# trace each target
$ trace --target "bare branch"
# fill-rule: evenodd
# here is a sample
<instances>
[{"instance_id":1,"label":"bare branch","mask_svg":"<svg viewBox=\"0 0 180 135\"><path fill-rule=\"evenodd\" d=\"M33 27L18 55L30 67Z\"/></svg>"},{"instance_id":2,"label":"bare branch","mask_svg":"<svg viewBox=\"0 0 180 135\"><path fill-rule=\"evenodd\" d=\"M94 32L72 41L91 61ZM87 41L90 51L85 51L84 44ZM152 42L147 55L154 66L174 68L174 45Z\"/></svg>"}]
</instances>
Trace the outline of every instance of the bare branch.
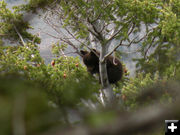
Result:
<instances>
[{"instance_id":1,"label":"bare branch","mask_svg":"<svg viewBox=\"0 0 180 135\"><path fill-rule=\"evenodd\" d=\"M122 44L123 40L123 38L118 45L110 52L106 55L105 56L103 60L103 61L115 51L121 46L125 46L129 47L133 44L139 43L140 42L146 38L155 28L156 30L156 26L154 29L153 27L150 31L149 29L149 33L148 31L143 37L136 41L135 40L139 37L137 36L131 40L129 44ZM131 34L133 29L134 29L134 25L128 34L129 36Z\"/></svg>"},{"instance_id":2,"label":"bare branch","mask_svg":"<svg viewBox=\"0 0 180 135\"><path fill-rule=\"evenodd\" d=\"M64 56L67 60L67 57L62 49L59 50L61 51L63 58Z\"/></svg>"},{"instance_id":3,"label":"bare branch","mask_svg":"<svg viewBox=\"0 0 180 135\"><path fill-rule=\"evenodd\" d=\"M156 37L154 36L151 43L145 52L144 58L145 57L146 57L147 54L150 48L151 48Z\"/></svg>"},{"instance_id":4,"label":"bare branch","mask_svg":"<svg viewBox=\"0 0 180 135\"><path fill-rule=\"evenodd\" d=\"M54 36L48 33L45 34L47 34L52 37L53 37L57 39L59 39L64 42L68 44L74 48L76 50L77 50L78 54L81 56L79 52L78 53L78 48L76 47L77 46L73 44L70 39L73 39L80 43L82 45L86 47L91 50L91 48L87 46L87 45L77 38L75 36L70 30L71 28L64 27L63 30L65 30L66 34L60 29L61 26L65 26L64 25L61 17L59 20L60 26L57 26L57 25L53 23L52 18L50 19L48 16L48 12L47 14L44 18L44 21L56 31L54 32L56 32L61 36ZM54 12L59 15L60 14L59 11Z\"/></svg>"},{"instance_id":5,"label":"bare branch","mask_svg":"<svg viewBox=\"0 0 180 135\"><path fill-rule=\"evenodd\" d=\"M148 30L150 31L146 33L143 37L138 40L133 42L134 44L135 42L135 44L140 42L148 36L152 31L156 29L156 28L157 27L153 28L150 30Z\"/></svg>"},{"instance_id":6,"label":"bare branch","mask_svg":"<svg viewBox=\"0 0 180 135\"><path fill-rule=\"evenodd\" d=\"M114 51L116 51L117 48L122 45L123 40L120 41L120 42L112 51L105 55L103 59L102 60L103 63L107 57L111 55Z\"/></svg>"},{"instance_id":7,"label":"bare branch","mask_svg":"<svg viewBox=\"0 0 180 135\"><path fill-rule=\"evenodd\" d=\"M94 24L95 23L93 23L88 19L90 18L87 18L87 22L91 25L94 31L94 32L89 28L88 27L88 31L92 33L98 40L99 38L99 41L103 41L104 39L102 35L103 34L99 32Z\"/></svg>"},{"instance_id":8,"label":"bare branch","mask_svg":"<svg viewBox=\"0 0 180 135\"><path fill-rule=\"evenodd\" d=\"M1 34L0 32L0 36L8 36L8 34Z\"/></svg>"},{"instance_id":9,"label":"bare branch","mask_svg":"<svg viewBox=\"0 0 180 135\"><path fill-rule=\"evenodd\" d=\"M73 44L70 40L62 38L63 37L57 37L46 32L42 32L45 33L50 36L54 38L59 39L65 43L66 43L75 49L77 54L79 54L81 57L81 54L76 46L76 45Z\"/></svg>"},{"instance_id":10,"label":"bare branch","mask_svg":"<svg viewBox=\"0 0 180 135\"><path fill-rule=\"evenodd\" d=\"M101 34L105 28L108 27L109 24L107 23L106 25L105 23L100 31Z\"/></svg>"},{"instance_id":11,"label":"bare branch","mask_svg":"<svg viewBox=\"0 0 180 135\"><path fill-rule=\"evenodd\" d=\"M125 46L130 47L138 37L137 35L136 37L132 39L130 43Z\"/></svg>"},{"instance_id":12,"label":"bare branch","mask_svg":"<svg viewBox=\"0 0 180 135\"><path fill-rule=\"evenodd\" d=\"M84 44L84 43L74 36L75 35L71 32L70 31L67 27L64 27L64 28L71 37L77 41L84 46L88 47ZM63 27L63 25L62 20L61 22L60 22Z\"/></svg>"},{"instance_id":13,"label":"bare branch","mask_svg":"<svg viewBox=\"0 0 180 135\"><path fill-rule=\"evenodd\" d=\"M101 12L95 19L90 22L93 23L97 21L101 16ZM89 17L88 16L88 18L89 18Z\"/></svg>"},{"instance_id":14,"label":"bare branch","mask_svg":"<svg viewBox=\"0 0 180 135\"><path fill-rule=\"evenodd\" d=\"M41 31L51 37L56 38L54 39L59 39L59 37L53 35L47 32Z\"/></svg>"},{"instance_id":15,"label":"bare branch","mask_svg":"<svg viewBox=\"0 0 180 135\"><path fill-rule=\"evenodd\" d=\"M121 32L124 27L121 27L117 32L108 39L108 42L112 40ZM134 22L129 33L128 32L128 36L132 33L135 27L135 26ZM130 23L132 21L130 20L125 23Z\"/></svg>"},{"instance_id":16,"label":"bare branch","mask_svg":"<svg viewBox=\"0 0 180 135\"><path fill-rule=\"evenodd\" d=\"M60 56L66 55L67 56L69 54L76 54L78 52L68 52L63 54L57 55ZM43 54L40 55L44 57L54 58L54 56L47 55Z\"/></svg>"},{"instance_id":17,"label":"bare branch","mask_svg":"<svg viewBox=\"0 0 180 135\"><path fill-rule=\"evenodd\" d=\"M123 28L122 26L117 32L108 39L108 42L112 41L122 30Z\"/></svg>"},{"instance_id":18,"label":"bare branch","mask_svg":"<svg viewBox=\"0 0 180 135\"><path fill-rule=\"evenodd\" d=\"M24 46L26 45L21 35L17 29L15 25L14 24L14 28L18 35L21 41Z\"/></svg>"},{"instance_id":19,"label":"bare branch","mask_svg":"<svg viewBox=\"0 0 180 135\"><path fill-rule=\"evenodd\" d=\"M88 31L97 38L99 36L89 28L88 27Z\"/></svg>"},{"instance_id":20,"label":"bare branch","mask_svg":"<svg viewBox=\"0 0 180 135\"><path fill-rule=\"evenodd\" d=\"M133 31L135 27L135 24L133 23L131 28L128 34L129 37L130 35Z\"/></svg>"}]
</instances>

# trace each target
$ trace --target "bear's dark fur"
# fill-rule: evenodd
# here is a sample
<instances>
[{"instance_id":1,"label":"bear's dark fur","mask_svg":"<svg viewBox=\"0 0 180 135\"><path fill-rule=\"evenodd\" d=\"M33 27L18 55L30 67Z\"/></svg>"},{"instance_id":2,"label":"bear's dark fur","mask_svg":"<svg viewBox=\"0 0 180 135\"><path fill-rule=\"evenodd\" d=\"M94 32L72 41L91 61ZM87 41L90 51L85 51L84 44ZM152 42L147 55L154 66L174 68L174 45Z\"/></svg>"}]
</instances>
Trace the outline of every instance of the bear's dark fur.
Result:
<instances>
[{"instance_id":1,"label":"bear's dark fur","mask_svg":"<svg viewBox=\"0 0 180 135\"><path fill-rule=\"evenodd\" d=\"M112 56L108 56L106 62L107 67L107 71L108 79L111 84L113 83L117 83L122 77L123 73L123 67L120 61L116 58L115 59L115 65L113 62L114 57ZM82 51L80 51L82 55L84 64L86 65L88 72L90 72L92 74L98 73L99 75L99 59L100 53L94 49L92 49L94 50L89 52L87 51L80 50Z\"/></svg>"}]
</instances>

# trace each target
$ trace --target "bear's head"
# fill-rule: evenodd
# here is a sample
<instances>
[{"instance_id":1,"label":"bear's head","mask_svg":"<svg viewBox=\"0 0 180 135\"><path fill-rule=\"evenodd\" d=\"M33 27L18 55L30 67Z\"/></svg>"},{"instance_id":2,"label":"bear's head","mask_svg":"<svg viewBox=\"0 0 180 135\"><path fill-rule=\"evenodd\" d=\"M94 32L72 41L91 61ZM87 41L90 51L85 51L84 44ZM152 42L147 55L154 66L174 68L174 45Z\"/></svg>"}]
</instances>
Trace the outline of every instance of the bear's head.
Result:
<instances>
[{"instance_id":1,"label":"bear's head","mask_svg":"<svg viewBox=\"0 0 180 135\"><path fill-rule=\"evenodd\" d=\"M82 50L80 52L82 56L83 57L90 52Z\"/></svg>"},{"instance_id":2,"label":"bear's head","mask_svg":"<svg viewBox=\"0 0 180 135\"><path fill-rule=\"evenodd\" d=\"M99 52L94 49L93 50L89 52L87 51L82 50L80 51L82 55L84 64L86 65L87 69L91 74L98 73L99 73L99 57L96 55L99 55Z\"/></svg>"}]
</instances>

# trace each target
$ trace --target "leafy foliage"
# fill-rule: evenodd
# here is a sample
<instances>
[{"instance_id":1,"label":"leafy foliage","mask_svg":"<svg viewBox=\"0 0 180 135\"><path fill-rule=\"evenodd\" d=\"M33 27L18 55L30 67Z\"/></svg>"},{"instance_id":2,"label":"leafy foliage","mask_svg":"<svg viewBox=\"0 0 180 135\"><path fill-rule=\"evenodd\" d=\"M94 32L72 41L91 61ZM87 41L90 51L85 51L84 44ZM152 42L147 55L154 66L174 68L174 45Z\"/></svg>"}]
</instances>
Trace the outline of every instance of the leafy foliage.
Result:
<instances>
[{"instance_id":1,"label":"leafy foliage","mask_svg":"<svg viewBox=\"0 0 180 135\"><path fill-rule=\"evenodd\" d=\"M169 68L173 65L176 66L173 68L178 68L177 66L179 62L179 55L178 55L180 51L179 48L179 42L180 30L179 32L180 26L180 21L178 9L179 11L180 9L176 7L174 10L174 5L179 5L179 1L173 0L175 1L169 1L164 3L160 5L162 7L160 8L159 9L159 16L158 14L159 19L157 20L156 18L156 24L154 25L157 25L154 31L150 33L149 34L148 38L141 44L143 45L141 53L143 57L139 59L134 59L138 61L137 66L139 69L139 71L142 71L146 73L150 73L158 71L160 74L164 74L167 70Z\"/></svg>"},{"instance_id":2,"label":"leafy foliage","mask_svg":"<svg viewBox=\"0 0 180 135\"><path fill-rule=\"evenodd\" d=\"M27 29L31 28L28 22L24 21L23 16L23 14L15 10L14 12L7 8L7 4L3 1L0 2L0 36L0 40L2 43L3 39L7 39L13 41L17 41L21 42L23 41L19 41L19 38L18 33L21 33L21 35L24 39L32 41L35 43L40 43L40 39L37 37L33 35L28 32L27 33Z\"/></svg>"},{"instance_id":3,"label":"leafy foliage","mask_svg":"<svg viewBox=\"0 0 180 135\"><path fill-rule=\"evenodd\" d=\"M145 93L147 89L152 87L154 84L158 84L165 85L167 78L160 79L159 73L157 71L156 73L153 77L151 74L142 75L144 74L139 74L138 73L137 78L133 79L129 79L131 80L125 84L122 89L122 98L125 106L129 109L137 109L137 107L141 107L143 104L146 105L153 103L153 102L156 103L163 101L170 100L171 95L169 95L166 89L166 88L161 91L161 97L158 102L156 99L156 96L151 94L147 95L147 97L143 97L143 103L139 103L138 99L142 93ZM159 93L160 90L156 92Z\"/></svg>"},{"instance_id":4,"label":"leafy foliage","mask_svg":"<svg viewBox=\"0 0 180 135\"><path fill-rule=\"evenodd\" d=\"M93 92L97 91L97 81L93 81L93 79L88 77L89 76L86 71L85 67L83 67L80 63L79 58L69 57L63 57L57 58L52 61L51 65L45 65L44 62L39 53L38 47L37 46L30 43L25 46L5 47L1 51L2 54L0 64L2 65L0 69L1 74L14 73L18 73L22 75L29 80L31 80L35 82L38 82L45 85L45 90L46 88L47 92L53 95L52 100L53 100L60 106L69 104L71 105L75 105L80 99L80 97L89 97ZM84 90L87 86L86 92L84 92ZM79 85L82 84L84 85Z\"/></svg>"}]
</instances>

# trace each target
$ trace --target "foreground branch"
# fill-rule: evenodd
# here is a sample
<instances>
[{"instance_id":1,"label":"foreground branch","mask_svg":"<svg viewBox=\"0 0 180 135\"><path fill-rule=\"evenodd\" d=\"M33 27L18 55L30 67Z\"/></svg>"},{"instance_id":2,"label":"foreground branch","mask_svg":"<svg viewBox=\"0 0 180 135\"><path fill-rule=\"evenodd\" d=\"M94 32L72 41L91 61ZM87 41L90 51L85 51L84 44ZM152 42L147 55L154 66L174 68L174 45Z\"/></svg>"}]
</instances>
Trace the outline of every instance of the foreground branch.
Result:
<instances>
[{"instance_id":1,"label":"foreground branch","mask_svg":"<svg viewBox=\"0 0 180 135\"><path fill-rule=\"evenodd\" d=\"M104 126L98 128L94 128L90 127L87 125L82 125L78 127L74 128L70 128L65 130L56 132L54 135L105 135L133 135L137 133L150 132L153 130L158 128L164 126L164 122L166 119L170 119L179 118L180 116L180 109L179 105L180 99L180 85L175 83L169 83L167 86L170 92L174 93L175 91L177 98L176 96L176 101L170 104L163 104L165 105L160 104L152 105L148 107L139 109L138 111L129 113L127 112L123 114L122 113L118 113L117 119L111 123L109 123ZM158 91L159 87L160 89L164 88L162 86L158 87L157 86L153 88L154 90L152 91L152 88L148 89L147 91L151 92L151 94ZM50 133L46 134L43 135L50 135Z\"/></svg>"}]
</instances>

